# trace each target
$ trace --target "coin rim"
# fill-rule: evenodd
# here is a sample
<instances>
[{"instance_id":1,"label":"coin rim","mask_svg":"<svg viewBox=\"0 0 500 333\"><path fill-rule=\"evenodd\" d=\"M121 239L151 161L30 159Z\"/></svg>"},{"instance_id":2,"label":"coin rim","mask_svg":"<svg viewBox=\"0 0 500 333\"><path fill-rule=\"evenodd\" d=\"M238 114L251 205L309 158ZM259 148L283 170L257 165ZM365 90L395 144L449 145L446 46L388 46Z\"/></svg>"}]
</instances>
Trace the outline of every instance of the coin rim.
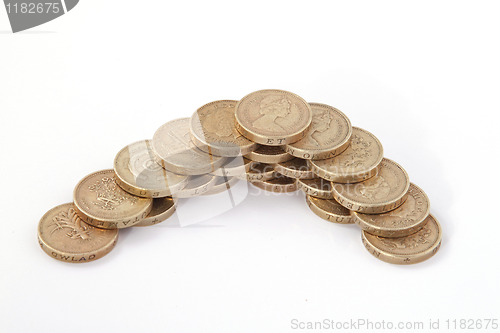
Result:
<instances>
[{"instance_id":1,"label":"coin rim","mask_svg":"<svg viewBox=\"0 0 500 333\"><path fill-rule=\"evenodd\" d=\"M193 175L193 177L210 176L213 178L208 182L202 185L201 188L207 186L207 189L197 194L193 195L189 194L189 195L182 194L189 191L190 192L194 190L195 189L184 189L180 191L176 194L174 195L174 199L185 199L197 197L202 195L209 191L214 185L216 180L216 176L209 173L208 174L200 175ZM179 196L179 193L181 193L181 196ZM201 187L196 188L199 189Z\"/></svg>"},{"instance_id":2,"label":"coin rim","mask_svg":"<svg viewBox=\"0 0 500 333\"><path fill-rule=\"evenodd\" d=\"M154 220L154 218L148 215L140 222L139 223L134 225L134 227L142 227L153 226L165 221L166 220L174 214L176 210L176 206L175 201L172 197L168 196L167 197L155 198L155 199L159 200L163 200L167 199L172 200L173 203L172 206L160 214L156 215L155 217L156 219L159 215L161 219L157 222L153 223L149 220ZM154 206L154 201L153 204Z\"/></svg>"},{"instance_id":3,"label":"coin rim","mask_svg":"<svg viewBox=\"0 0 500 333\"><path fill-rule=\"evenodd\" d=\"M335 199L325 199L314 197L310 195L306 194L306 202L311 211L316 215L325 220L329 222L340 224L354 224L354 222L351 215L338 215L331 212L323 209L313 202L315 200L322 200L329 201L334 200L336 203ZM342 206L344 208L349 212L349 210ZM339 217L341 221L338 221ZM332 217L333 219L328 218Z\"/></svg>"},{"instance_id":4,"label":"coin rim","mask_svg":"<svg viewBox=\"0 0 500 333\"><path fill-rule=\"evenodd\" d=\"M229 178L226 182L222 184L216 185L216 180L215 182L211 189L201 195L213 195L225 192L231 188L241 180L238 177L234 176L232 177L227 177Z\"/></svg>"},{"instance_id":5,"label":"coin rim","mask_svg":"<svg viewBox=\"0 0 500 333\"><path fill-rule=\"evenodd\" d=\"M334 197L332 191L328 191L320 189L317 189L313 188L307 184L304 183L304 180L310 180L319 179L323 181L329 182L332 189L333 189L333 185L332 182L318 177L314 177L316 178L308 179L297 179L297 185L298 189L302 190L305 194L310 195L317 198L324 199L334 199Z\"/></svg>"},{"instance_id":6,"label":"coin rim","mask_svg":"<svg viewBox=\"0 0 500 333\"><path fill-rule=\"evenodd\" d=\"M270 181L271 181L277 178L278 177L274 177L272 178L267 180L261 181L254 181L250 182L252 185L263 190L274 193L289 193L294 192L298 190L297 185L297 180L293 178L287 177L283 177L291 180L292 180L292 183L288 184L271 184ZM282 174L280 177L282 177L283 178Z\"/></svg>"},{"instance_id":7,"label":"coin rim","mask_svg":"<svg viewBox=\"0 0 500 333\"><path fill-rule=\"evenodd\" d=\"M284 153L274 155L258 153L257 151L261 148L266 146L264 145L260 145L256 150L245 155L243 156L246 158L254 162L257 162L267 164L275 164L289 161L296 157L291 155L284 150L284 146L269 146L272 147L278 147L282 148L283 152Z\"/></svg>"},{"instance_id":8,"label":"coin rim","mask_svg":"<svg viewBox=\"0 0 500 333\"><path fill-rule=\"evenodd\" d=\"M283 163L291 162L295 159L297 159L302 160L302 159L295 157L289 161L282 162L275 164L275 170L281 174L282 174L290 178L301 179L312 179L318 177L314 173L310 168L308 163L305 164L309 167L309 171L297 170L293 170L283 165Z\"/></svg>"},{"instance_id":9,"label":"coin rim","mask_svg":"<svg viewBox=\"0 0 500 333\"><path fill-rule=\"evenodd\" d=\"M438 236L434 244L429 248L425 250L409 255L397 254L393 254L387 251L378 248L370 242L366 236L366 234L370 235L370 234L363 230L361 230L361 235L364 246L372 256L380 260L388 263L404 265L409 265L419 263L431 258L435 255L439 249L441 245L442 241L442 228L438 220L430 213L426 219L431 219L436 223L438 231ZM374 251L380 253L379 256L375 256ZM407 262L403 260L408 258L411 259ZM376 237L380 237L378 236L372 235L372 236Z\"/></svg>"}]
</instances>

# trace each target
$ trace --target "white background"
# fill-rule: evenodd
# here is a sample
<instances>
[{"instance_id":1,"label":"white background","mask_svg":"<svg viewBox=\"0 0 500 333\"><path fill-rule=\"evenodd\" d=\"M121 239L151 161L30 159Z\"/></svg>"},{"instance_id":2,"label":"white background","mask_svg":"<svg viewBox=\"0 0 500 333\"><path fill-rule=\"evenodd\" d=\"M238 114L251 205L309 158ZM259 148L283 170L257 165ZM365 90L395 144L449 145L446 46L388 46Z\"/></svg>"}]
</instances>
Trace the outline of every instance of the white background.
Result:
<instances>
[{"instance_id":1,"label":"white background","mask_svg":"<svg viewBox=\"0 0 500 333\"><path fill-rule=\"evenodd\" d=\"M0 7L0 133L1 139L0 332L292 332L291 319L302 321L366 319L374 321L425 321L440 318L442 332L447 318L500 318L500 289L498 191L500 86L499 5L497 1L171 1L144 2L84 0L65 16L23 33L11 34L6 12ZM151 228L135 228L122 231L115 250L97 262L75 265L58 262L43 253L36 242L36 227L41 216L52 207L72 200L72 188L85 174L110 167L117 151L130 142L150 138L159 126L172 119L189 116L200 106L216 99L239 99L252 91L267 88L291 90L309 101L327 103L345 111L353 124L373 132L383 142L386 156L404 165L414 183L423 188L431 200L433 213L442 224L444 235L441 250L430 260L414 266L395 266L377 260L363 248L357 226L334 225L317 217L306 207L303 195L248 196L239 206L204 222L180 228L173 220ZM195 208L210 215L211 206L200 202Z\"/></svg>"}]
</instances>

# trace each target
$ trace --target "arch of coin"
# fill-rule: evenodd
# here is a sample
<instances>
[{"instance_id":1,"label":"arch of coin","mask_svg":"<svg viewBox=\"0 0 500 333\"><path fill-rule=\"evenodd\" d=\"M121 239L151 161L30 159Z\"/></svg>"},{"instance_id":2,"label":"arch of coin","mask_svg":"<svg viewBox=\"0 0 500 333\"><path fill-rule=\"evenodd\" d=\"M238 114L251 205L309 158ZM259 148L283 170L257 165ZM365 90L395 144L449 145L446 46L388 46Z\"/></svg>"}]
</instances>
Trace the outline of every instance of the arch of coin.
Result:
<instances>
[{"instance_id":1,"label":"arch of coin","mask_svg":"<svg viewBox=\"0 0 500 333\"><path fill-rule=\"evenodd\" d=\"M405 264L417 263L432 257L440 247L442 230L434 216L430 215L429 200L423 190L411 183L405 170L398 164L384 157L381 143L374 135L363 129L351 126L350 120L339 109L323 104L309 103L293 93L280 90L261 90L247 95L239 101L223 100L212 102L201 107L189 118L176 119L161 126L151 139L133 143L120 150L116 156L113 169L97 171L83 178L74 189L73 203L63 204L48 211L39 222L38 239L43 250L51 257L66 262L78 263L96 260L110 252L116 243L120 229L135 226L150 226L164 221L174 213L177 199L219 193L228 189L238 181L245 180L263 190L281 193L302 190L306 197L305 201L314 214L329 222L344 224L356 224L361 228L362 242L373 256L388 263Z\"/></svg>"}]
</instances>

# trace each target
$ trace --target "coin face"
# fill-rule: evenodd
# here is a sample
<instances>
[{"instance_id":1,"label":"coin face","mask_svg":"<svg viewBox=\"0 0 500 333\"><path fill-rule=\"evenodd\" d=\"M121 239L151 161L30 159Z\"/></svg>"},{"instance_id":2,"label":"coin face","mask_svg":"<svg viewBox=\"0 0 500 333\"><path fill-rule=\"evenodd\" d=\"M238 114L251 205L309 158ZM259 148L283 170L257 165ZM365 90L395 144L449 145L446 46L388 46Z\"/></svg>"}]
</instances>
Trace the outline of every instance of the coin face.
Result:
<instances>
[{"instance_id":1,"label":"coin face","mask_svg":"<svg viewBox=\"0 0 500 333\"><path fill-rule=\"evenodd\" d=\"M339 155L335 157L322 160L313 160L309 161L311 167L315 174L322 178L338 183L353 183L365 180L376 174L378 166L382 160L383 156L383 148L379 140L372 133L356 127L352 127L352 134L350 143L346 150Z\"/></svg>"},{"instance_id":2,"label":"coin face","mask_svg":"<svg viewBox=\"0 0 500 333\"><path fill-rule=\"evenodd\" d=\"M306 160L298 158L293 158L292 160L275 164L275 170L281 174L291 178L300 179L309 179L316 178L316 175L312 171L309 166Z\"/></svg>"},{"instance_id":3,"label":"coin face","mask_svg":"<svg viewBox=\"0 0 500 333\"><path fill-rule=\"evenodd\" d=\"M369 234L365 231L362 231L362 241L366 248L372 255L381 260L389 263L398 264L411 264L421 262L433 256L438 250L440 246L442 237L442 232L441 227L436 219L431 215L429 215L422 229L415 233L408 236L395 238L386 238Z\"/></svg>"},{"instance_id":4,"label":"coin face","mask_svg":"<svg viewBox=\"0 0 500 333\"><path fill-rule=\"evenodd\" d=\"M312 121L312 112L308 103L300 97L290 92L279 90L260 90L252 93L242 98L236 106L236 126L239 132L249 139L255 142L266 145L275 146L281 146L295 142L303 138Z\"/></svg>"},{"instance_id":5,"label":"coin face","mask_svg":"<svg viewBox=\"0 0 500 333\"><path fill-rule=\"evenodd\" d=\"M251 168L252 161L246 158L240 156L232 158L226 163L218 169L214 170L211 174L221 177L227 177L244 176L246 172Z\"/></svg>"},{"instance_id":6,"label":"coin face","mask_svg":"<svg viewBox=\"0 0 500 333\"><path fill-rule=\"evenodd\" d=\"M336 223L345 224L350 224L354 223L349 210L341 205L334 199L323 199L317 198L306 194L306 201L310 209L318 216L328 221Z\"/></svg>"},{"instance_id":7,"label":"coin face","mask_svg":"<svg viewBox=\"0 0 500 333\"><path fill-rule=\"evenodd\" d=\"M126 191L137 196L154 198L170 196L177 191L183 188L187 182L187 176L179 175L165 170L160 164L156 163L150 140L143 140L127 146L120 151L117 155L114 162L114 168L117 184Z\"/></svg>"},{"instance_id":8,"label":"coin face","mask_svg":"<svg viewBox=\"0 0 500 333\"><path fill-rule=\"evenodd\" d=\"M273 164L288 161L294 158L293 156L284 151L284 147L280 146L268 146L262 145L258 149L244 156L253 161L262 163Z\"/></svg>"},{"instance_id":9,"label":"coin face","mask_svg":"<svg viewBox=\"0 0 500 333\"><path fill-rule=\"evenodd\" d=\"M209 191L214 185L217 177L213 175L209 174L201 175L193 176L189 177L187 185L182 190L178 191L175 195L176 198L188 198L198 196L203 194Z\"/></svg>"},{"instance_id":10,"label":"coin face","mask_svg":"<svg viewBox=\"0 0 500 333\"><path fill-rule=\"evenodd\" d=\"M77 215L72 203L68 203L56 207L47 212L42 218L39 223L38 230L38 238L41 248L51 257L61 261L75 263L80 263L92 261L101 258L113 249L118 239L118 229L110 230L96 228L86 223Z\"/></svg>"},{"instance_id":11,"label":"coin face","mask_svg":"<svg viewBox=\"0 0 500 333\"><path fill-rule=\"evenodd\" d=\"M333 183L333 194L335 199L342 205L350 210L368 214L380 214L395 209L400 206L405 202L410 184L408 175L404 169L394 161L384 158L380 164L377 175L360 183L350 184Z\"/></svg>"},{"instance_id":12,"label":"coin face","mask_svg":"<svg viewBox=\"0 0 500 333\"><path fill-rule=\"evenodd\" d=\"M311 179L298 179L297 184L298 188L305 192L307 194L311 196L323 199L333 199L332 186L331 182L321 178L315 178Z\"/></svg>"},{"instance_id":13,"label":"coin face","mask_svg":"<svg viewBox=\"0 0 500 333\"><path fill-rule=\"evenodd\" d=\"M142 220L137 224L133 226L139 227L156 225L157 224L164 221L174 214L175 210L175 204L174 200L170 197L163 197L161 198L157 198L153 199L153 205L151 210L147 217Z\"/></svg>"},{"instance_id":14,"label":"coin face","mask_svg":"<svg viewBox=\"0 0 500 333\"><path fill-rule=\"evenodd\" d=\"M85 222L96 227L107 229L126 228L138 223L147 216L152 207L152 199L138 197L130 194L118 186L115 181L115 175L113 170L103 170L89 175L82 179L75 188L74 193L74 203L75 209L80 218Z\"/></svg>"},{"instance_id":15,"label":"coin face","mask_svg":"<svg viewBox=\"0 0 500 333\"><path fill-rule=\"evenodd\" d=\"M237 131L235 124L235 108L238 101L226 100L222 100L206 104L198 109L191 118L190 125L192 138L197 147L206 152L215 155L229 157L233 157L246 154L256 149L259 145L245 138L241 133Z\"/></svg>"},{"instance_id":16,"label":"coin face","mask_svg":"<svg viewBox=\"0 0 500 333\"><path fill-rule=\"evenodd\" d=\"M153 151L159 163L166 169L177 174L188 175L199 175L206 174L220 167L226 160L222 157L208 154L197 148L191 140L190 135L190 118L183 118L168 122L159 128L153 136L152 145Z\"/></svg>"},{"instance_id":17,"label":"coin face","mask_svg":"<svg viewBox=\"0 0 500 333\"><path fill-rule=\"evenodd\" d=\"M380 214L364 214L353 211L353 219L361 228L371 234L384 237L401 237L410 235L421 229L430 211L430 203L428 198L424 191L417 186L411 183L408 191L408 195L406 201L402 205L395 209L386 213Z\"/></svg>"},{"instance_id":18,"label":"coin face","mask_svg":"<svg viewBox=\"0 0 500 333\"><path fill-rule=\"evenodd\" d=\"M316 160L327 159L336 156L345 151L349 144L352 133L352 127L350 121L347 116L337 109L328 105L316 103L309 103L312 110L312 122L310 127L306 132L304 137L300 140L294 143L287 145L285 149L288 153L299 158Z\"/></svg>"},{"instance_id":19,"label":"coin face","mask_svg":"<svg viewBox=\"0 0 500 333\"><path fill-rule=\"evenodd\" d=\"M269 180L251 182L251 184L259 188L269 192L280 193L285 193L297 191L297 183L295 179L283 176L284 175L277 175L277 177Z\"/></svg>"},{"instance_id":20,"label":"coin face","mask_svg":"<svg viewBox=\"0 0 500 333\"><path fill-rule=\"evenodd\" d=\"M229 177L225 176L227 177L216 177L214 184L211 189L210 189L202 195L212 195L221 193L228 190L237 183L238 183L240 179L236 177Z\"/></svg>"},{"instance_id":21,"label":"coin face","mask_svg":"<svg viewBox=\"0 0 500 333\"><path fill-rule=\"evenodd\" d=\"M245 179L251 182L254 181L262 181L271 179L275 177L275 172L274 165L256 162L251 164L249 169L245 175L239 176L240 179Z\"/></svg>"}]
</instances>

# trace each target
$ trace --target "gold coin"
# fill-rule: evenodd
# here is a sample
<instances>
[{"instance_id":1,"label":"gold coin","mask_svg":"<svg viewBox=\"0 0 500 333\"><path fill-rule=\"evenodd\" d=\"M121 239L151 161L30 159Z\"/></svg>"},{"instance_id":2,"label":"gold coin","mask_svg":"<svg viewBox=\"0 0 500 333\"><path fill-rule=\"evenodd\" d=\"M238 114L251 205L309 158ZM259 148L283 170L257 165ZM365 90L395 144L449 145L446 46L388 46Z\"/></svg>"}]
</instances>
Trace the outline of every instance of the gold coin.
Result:
<instances>
[{"instance_id":1,"label":"gold coin","mask_svg":"<svg viewBox=\"0 0 500 333\"><path fill-rule=\"evenodd\" d=\"M251 182L254 181L262 181L269 180L275 177L274 165L256 162L251 164L248 172L244 175L237 177Z\"/></svg>"},{"instance_id":2,"label":"gold coin","mask_svg":"<svg viewBox=\"0 0 500 333\"><path fill-rule=\"evenodd\" d=\"M386 238L369 234L365 231L362 231L362 241L366 248L372 255L381 260L389 263L398 264L412 264L421 262L433 256L438 250L441 244L442 234L442 230L440 225L436 219L431 215L429 215L422 229L415 233L408 236L395 238Z\"/></svg>"},{"instance_id":3,"label":"gold coin","mask_svg":"<svg viewBox=\"0 0 500 333\"><path fill-rule=\"evenodd\" d=\"M153 199L153 204L152 209L146 218L142 220L137 224L133 226L137 227L152 226L164 221L174 214L175 210L175 203L172 197L163 197L161 198L157 198Z\"/></svg>"},{"instance_id":4,"label":"gold coin","mask_svg":"<svg viewBox=\"0 0 500 333\"><path fill-rule=\"evenodd\" d=\"M240 179L236 177L216 177L216 180L212 188L203 194L204 195L212 195L221 193L228 190L237 183Z\"/></svg>"},{"instance_id":5,"label":"gold coin","mask_svg":"<svg viewBox=\"0 0 500 333\"><path fill-rule=\"evenodd\" d=\"M114 168L117 184L123 189L136 196L154 198L170 196L177 191L183 188L187 182L187 176L180 175L167 171L155 161L155 157L152 150L150 140L143 140L127 146L120 151L117 155L114 162Z\"/></svg>"},{"instance_id":6,"label":"gold coin","mask_svg":"<svg viewBox=\"0 0 500 333\"><path fill-rule=\"evenodd\" d=\"M412 183L410 183L407 199L403 204L394 210L381 214L364 214L353 211L353 219L361 228L371 234L383 237L402 237L410 235L421 229L430 211L430 203L428 198L424 191Z\"/></svg>"},{"instance_id":7,"label":"gold coin","mask_svg":"<svg viewBox=\"0 0 500 333\"><path fill-rule=\"evenodd\" d=\"M244 156L253 161L257 162L270 164L274 164L291 160L295 157L284 151L284 147L280 146L268 146L262 145L258 149Z\"/></svg>"},{"instance_id":8,"label":"gold coin","mask_svg":"<svg viewBox=\"0 0 500 333\"><path fill-rule=\"evenodd\" d=\"M331 182L321 178L315 178L311 179L297 179L297 184L298 188L302 190L305 193L311 196L323 199L333 199L332 186Z\"/></svg>"},{"instance_id":9,"label":"gold coin","mask_svg":"<svg viewBox=\"0 0 500 333\"><path fill-rule=\"evenodd\" d=\"M218 156L208 154L197 148L192 142L190 138L190 118L182 118L176 120L170 121L159 128L154 135L152 142L152 148L158 162L166 169L177 174L188 175L201 175L206 174L218 168L225 162L225 158Z\"/></svg>"},{"instance_id":10,"label":"gold coin","mask_svg":"<svg viewBox=\"0 0 500 333\"><path fill-rule=\"evenodd\" d=\"M277 177L269 180L249 182L253 185L259 188L270 192L279 193L284 193L297 191L297 183L295 179L283 176L284 175L277 175Z\"/></svg>"},{"instance_id":11,"label":"gold coin","mask_svg":"<svg viewBox=\"0 0 500 333\"><path fill-rule=\"evenodd\" d=\"M377 175L360 183L350 184L333 183L333 194L335 199L342 205L350 210L368 214L380 214L397 208L405 202L410 184L408 175L404 169L398 164L391 160L384 158L380 164Z\"/></svg>"},{"instance_id":12,"label":"gold coin","mask_svg":"<svg viewBox=\"0 0 500 333\"><path fill-rule=\"evenodd\" d=\"M312 118L312 112L308 103L300 97L290 92L279 90L260 90L252 93L242 98L236 106L236 126L239 132L249 139L260 144L275 146L280 146L292 143L297 141L304 137L305 131L309 128Z\"/></svg>"},{"instance_id":13,"label":"gold coin","mask_svg":"<svg viewBox=\"0 0 500 333\"><path fill-rule=\"evenodd\" d=\"M309 103L312 110L312 122L310 127L306 132L305 137L294 143L287 145L285 149L288 153L299 158L316 160L327 159L336 156L345 151L349 144L352 132L352 127L350 121L344 113L337 109L328 105L316 103Z\"/></svg>"},{"instance_id":14,"label":"gold coin","mask_svg":"<svg viewBox=\"0 0 500 333\"><path fill-rule=\"evenodd\" d=\"M195 112L191 118L190 126L192 138L197 147L206 152L218 156L233 157L246 154L256 149L259 145L247 139L238 132L235 125L235 108L238 101L226 100L222 100L209 103L201 107Z\"/></svg>"},{"instance_id":15,"label":"gold coin","mask_svg":"<svg viewBox=\"0 0 500 333\"><path fill-rule=\"evenodd\" d=\"M300 179L309 179L316 178L316 175L313 173L308 164L307 161L299 158L293 158L292 160L275 164L274 169L279 173L291 178Z\"/></svg>"},{"instance_id":16,"label":"gold coin","mask_svg":"<svg viewBox=\"0 0 500 333\"><path fill-rule=\"evenodd\" d=\"M383 156L383 148L379 140L372 133L356 127L352 127L352 134L349 146L344 152L337 156L332 158L321 160L310 160L309 162L313 172L322 178L338 183L353 183L362 181L368 179L376 174L378 166L382 160Z\"/></svg>"},{"instance_id":17,"label":"gold coin","mask_svg":"<svg viewBox=\"0 0 500 333\"><path fill-rule=\"evenodd\" d=\"M328 221L341 224L350 224L354 223L349 210L341 205L334 199L323 199L317 198L306 194L306 201L310 209L318 216Z\"/></svg>"},{"instance_id":18,"label":"gold coin","mask_svg":"<svg viewBox=\"0 0 500 333\"><path fill-rule=\"evenodd\" d=\"M92 261L101 258L113 249L118 239L118 229L110 230L96 228L87 224L77 215L72 203L67 203L56 207L47 212L40 220L38 228L38 240L42 249L51 257L64 262L79 263Z\"/></svg>"},{"instance_id":19,"label":"gold coin","mask_svg":"<svg viewBox=\"0 0 500 333\"><path fill-rule=\"evenodd\" d=\"M203 194L209 191L214 185L216 181L216 176L209 174L204 175L190 176L188 180L187 185L181 190L176 193L174 197L179 198L186 198L195 197Z\"/></svg>"},{"instance_id":20,"label":"gold coin","mask_svg":"<svg viewBox=\"0 0 500 333\"><path fill-rule=\"evenodd\" d=\"M75 210L81 219L85 222L98 228L111 229L130 227L138 223L148 215L152 208L152 199L138 197L128 193L118 186L115 181L115 175L113 170L103 170L91 174L82 179L77 185L74 191L74 202Z\"/></svg>"},{"instance_id":21,"label":"gold coin","mask_svg":"<svg viewBox=\"0 0 500 333\"><path fill-rule=\"evenodd\" d=\"M252 161L246 158L239 156L241 157L235 157L231 159L226 163L218 169L214 170L211 174L221 177L225 177L244 176L246 172L251 168Z\"/></svg>"}]
</instances>

